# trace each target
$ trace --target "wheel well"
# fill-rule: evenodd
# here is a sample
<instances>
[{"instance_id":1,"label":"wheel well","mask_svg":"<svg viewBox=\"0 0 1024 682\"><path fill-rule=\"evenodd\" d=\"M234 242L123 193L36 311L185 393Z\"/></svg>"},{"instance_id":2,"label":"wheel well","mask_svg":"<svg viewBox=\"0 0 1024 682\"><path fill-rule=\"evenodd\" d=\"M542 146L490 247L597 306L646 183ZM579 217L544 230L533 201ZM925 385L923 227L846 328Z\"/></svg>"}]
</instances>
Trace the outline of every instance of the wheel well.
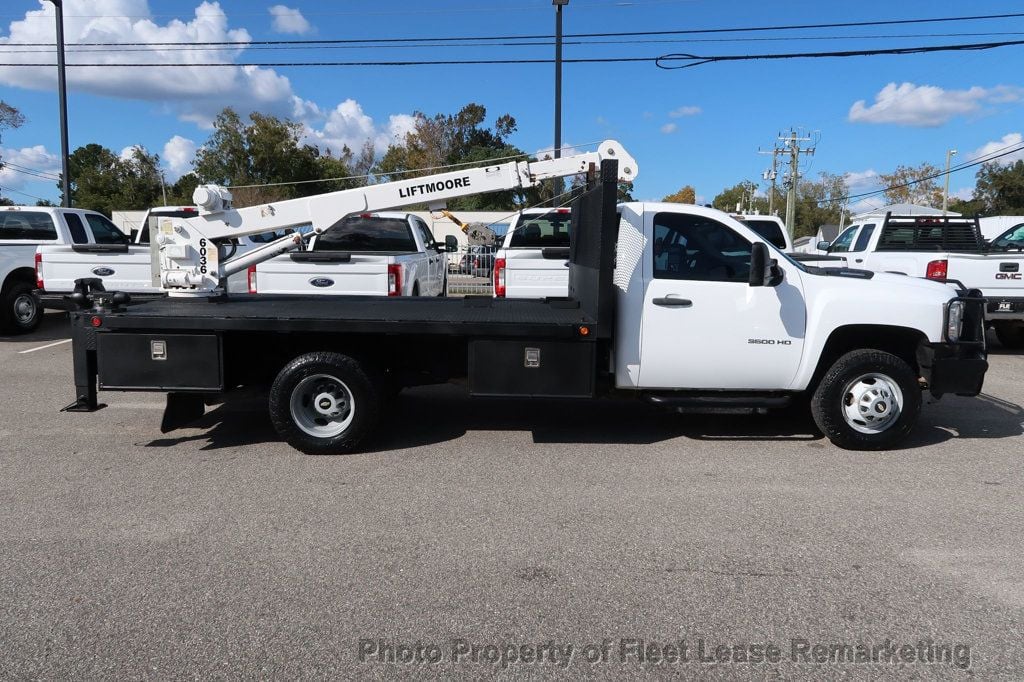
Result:
<instances>
[{"instance_id":1,"label":"wheel well","mask_svg":"<svg viewBox=\"0 0 1024 682\"><path fill-rule=\"evenodd\" d=\"M4 281L2 287L2 291L5 292L15 283L20 282L25 282L30 283L34 288L36 283L36 274L33 268L20 267L10 272Z\"/></svg>"},{"instance_id":2,"label":"wheel well","mask_svg":"<svg viewBox=\"0 0 1024 682\"><path fill-rule=\"evenodd\" d=\"M853 350L868 349L880 350L896 356L907 362L915 372L920 372L917 351L921 344L927 342L926 336L918 330L904 327L875 325L847 325L833 330L826 343L819 358L817 367L809 387L812 391L824 374L842 355Z\"/></svg>"}]
</instances>

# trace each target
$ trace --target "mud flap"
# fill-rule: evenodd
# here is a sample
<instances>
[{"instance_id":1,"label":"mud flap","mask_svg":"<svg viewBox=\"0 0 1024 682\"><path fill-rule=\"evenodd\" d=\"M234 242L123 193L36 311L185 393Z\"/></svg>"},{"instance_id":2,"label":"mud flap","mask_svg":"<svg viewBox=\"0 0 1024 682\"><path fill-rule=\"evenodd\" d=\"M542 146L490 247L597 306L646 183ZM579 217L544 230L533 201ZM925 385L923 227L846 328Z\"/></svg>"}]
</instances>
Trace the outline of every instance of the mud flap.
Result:
<instances>
[{"instance_id":1,"label":"mud flap","mask_svg":"<svg viewBox=\"0 0 1024 682\"><path fill-rule=\"evenodd\" d=\"M173 393L167 393L167 401L160 428L162 433L168 433L174 430L185 427L202 418L205 413L205 400L203 394L189 393Z\"/></svg>"}]
</instances>

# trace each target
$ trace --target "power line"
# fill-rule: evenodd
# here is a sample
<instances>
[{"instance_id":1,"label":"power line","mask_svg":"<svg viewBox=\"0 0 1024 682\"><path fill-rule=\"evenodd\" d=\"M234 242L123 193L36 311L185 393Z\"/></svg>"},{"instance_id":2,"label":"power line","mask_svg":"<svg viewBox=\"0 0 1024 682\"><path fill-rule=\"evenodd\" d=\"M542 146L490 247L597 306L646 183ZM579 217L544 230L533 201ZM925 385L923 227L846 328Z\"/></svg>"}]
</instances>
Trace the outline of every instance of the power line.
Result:
<instances>
[{"instance_id":1,"label":"power line","mask_svg":"<svg viewBox=\"0 0 1024 682\"><path fill-rule=\"evenodd\" d=\"M46 199L41 197L8 187L4 187L0 186L0 191L11 192L21 195L29 197L41 201L49 201Z\"/></svg>"},{"instance_id":2,"label":"power line","mask_svg":"<svg viewBox=\"0 0 1024 682\"><path fill-rule=\"evenodd\" d=\"M954 51L981 51L1010 46L1024 45L1024 40L995 42L846 51L704 56L678 53L652 57L616 57L563 59L564 63L619 63L652 62L661 69L678 70L716 62L795 59L800 58L842 58L866 56L921 54ZM388 67L535 64L550 64L555 60L548 58L531 59L420 60L380 61L263 62L222 62L88 63L67 64L68 68L91 67L117 67L140 68L169 67L187 68L192 67ZM0 63L0 67L55 67L52 63L33 62L29 63ZM689 61L681 66L667 66L666 63Z\"/></svg>"},{"instance_id":3,"label":"power line","mask_svg":"<svg viewBox=\"0 0 1024 682\"><path fill-rule=\"evenodd\" d=\"M54 177L40 173L35 172L31 170L17 167L13 164L4 162L0 164L0 170L4 169L8 169L14 172L40 179L41 180L54 181L58 181L59 177Z\"/></svg>"},{"instance_id":4,"label":"power line","mask_svg":"<svg viewBox=\"0 0 1024 682\"><path fill-rule=\"evenodd\" d=\"M719 38L598 40L563 41L564 45L581 46L600 45L723 43L816 41L835 40L866 40L998 36L1021 36L1024 32L1005 32L970 32L868 35ZM256 51L367 49L436 49L439 45L431 43L408 43L391 45L379 44L345 45L327 44L293 45L254 45L242 49ZM202 52L213 51L217 48L186 44L164 47L155 46L145 47L83 47L78 44L69 46L67 53L84 54L97 54L139 52ZM550 41L534 42L476 42L449 44L445 48L496 47L549 47L555 43ZM38 48L19 50L6 49L8 45L0 44L0 54L52 54L54 49Z\"/></svg>"},{"instance_id":5,"label":"power line","mask_svg":"<svg viewBox=\"0 0 1024 682\"><path fill-rule=\"evenodd\" d=\"M900 25L973 21L1024 17L1024 12L1014 13L933 18L806 24L674 30L581 33L564 34L564 38L634 37L673 35L694 35L724 33L759 32ZM547 34L440 37L407 37L389 38L268 40L258 41L204 41L134 42L107 42L77 43L78 46L109 47L154 46L233 46L244 47L256 45L364 44L369 43L401 43L414 42L435 43L477 41L484 41L554 39L555 35ZM55 43L6 43L7 46L34 47L52 47Z\"/></svg>"}]
</instances>

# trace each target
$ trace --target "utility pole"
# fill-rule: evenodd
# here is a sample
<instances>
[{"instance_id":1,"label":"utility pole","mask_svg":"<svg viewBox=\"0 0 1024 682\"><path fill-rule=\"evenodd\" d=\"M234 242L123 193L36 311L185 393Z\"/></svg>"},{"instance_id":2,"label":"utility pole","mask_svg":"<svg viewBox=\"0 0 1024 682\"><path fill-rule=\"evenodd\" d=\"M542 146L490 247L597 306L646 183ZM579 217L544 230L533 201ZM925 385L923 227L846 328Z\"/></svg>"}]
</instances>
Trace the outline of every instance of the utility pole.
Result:
<instances>
[{"instance_id":1,"label":"utility pole","mask_svg":"<svg viewBox=\"0 0 1024 682\"><path fill-rule=\"evenodd\" d=\"M787 231L792 240L794 229L796 201L797 188L800 177L799 164L800 154L814 155L815 147L809 147L803 150L799 143L812 141L810 137L799 137L795 129L791 129L789 136L779 136L779 141L783 142L782 152L790 154L789 171L786 178L787 196L786 217L785 222Z\"/></svg>"},{"instance_id":2,"label":"utility pole","mask_svg":"<svg viewBox=\"0 0 1024 682\"><path fill-rule=\"evenodd\" d=\"M947 215L948 202L950 179L950 173L951 157L958 153L956 149L948 149L946 154L945 175L945 181L942 206L942 212L943 216Z\"/></svg>"},{"instance_id":3,"label":"utility pole","mask_svg":"<svg viewBox=\"0 0 1024 682\"><path fill-rule=\"evenodd\" d=\"M562 120L562 62L563 40L563 7L568 4L569 0L552 0L552 4L556 7L555 48L555 92L554 115L554 159L561 158L562 138L561 124ZM561 178L555 178L553 182L554 197L557 197L562 194L564 185Z\"/></svg>"},{"instance_id":4,"label":"utility pole","mask_svg":"<svg viewBox=\"0 0 1024 682\"><path fill-rule=\"evenodd\" d=\"M71 207L69 164L68 124L67 119L67 97L63 18L63 0L48 0L55 6L56 26L56 35L58 70L58 81L60 116L60 125L62 168L62 207Z\"/></svg>"},{"instance_id":5,"label":"utility pole","mask_svg":"<svg viewBox=\"0 0 1024 682\"><path fill-rule=\"evenodd\" d=\"M773 147L772 151L763 151L759 149L758 153L762 155L772 154L772 162L771 169L761 174L764 180L770 181L771 187L769 194L769 206L768 211L769 215L775 215L775 210L774 203L776 190L777 168L777 159L778 155L782 150L777 147Z\"/></svg>"}]
</instances>

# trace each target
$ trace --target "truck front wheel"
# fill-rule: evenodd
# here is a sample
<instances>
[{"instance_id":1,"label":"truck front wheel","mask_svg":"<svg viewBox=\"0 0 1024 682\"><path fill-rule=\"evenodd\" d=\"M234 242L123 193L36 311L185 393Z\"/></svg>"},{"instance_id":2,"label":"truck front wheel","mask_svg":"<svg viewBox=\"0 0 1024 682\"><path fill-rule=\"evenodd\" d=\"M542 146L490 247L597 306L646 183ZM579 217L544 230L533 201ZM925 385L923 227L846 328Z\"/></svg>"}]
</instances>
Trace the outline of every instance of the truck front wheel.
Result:
<instances>
[{"instance_id":1,"label":"truck front wheel","mask_svg":"<svg viewBox=\"0 0 1024 682\"><path fill-rule=\"evenodd\" d=\"M271 388L269 402L271 420L277 433L291 445L304 453L315 455L342 454L353 452L378 423L381 409L381 380L371 368L348 356L330 352L315 352L302 355L288 363L277 376Z\"/></svg>"},{"instance_id":2,"label":"truck front wheel","mask_svg":"<svg viewBox=\"0 0 1024 682\"><path fill-rule=\"evenodd\" d=\"M41 324L43 313L42 307L34 292L34 286L27 282L14 282L5 290L0 298L0 333L25 334L34 331Z\"/></svg>"},{"instance_id":3,"label":"truck front wheel","mask_svg":"<svg viewBox=\"0 0 1024 682\"><path fill-rule=\"evenodd\" d=\"M906 361L894 355L879 350L856 350L841 356L824 376L814 393L811 405L814 421L829 440L841 448L853 450L881 450L893 447L908 435L915 425L921 408L921 391L916 374Z\"/></svg>"}]
</instances>

